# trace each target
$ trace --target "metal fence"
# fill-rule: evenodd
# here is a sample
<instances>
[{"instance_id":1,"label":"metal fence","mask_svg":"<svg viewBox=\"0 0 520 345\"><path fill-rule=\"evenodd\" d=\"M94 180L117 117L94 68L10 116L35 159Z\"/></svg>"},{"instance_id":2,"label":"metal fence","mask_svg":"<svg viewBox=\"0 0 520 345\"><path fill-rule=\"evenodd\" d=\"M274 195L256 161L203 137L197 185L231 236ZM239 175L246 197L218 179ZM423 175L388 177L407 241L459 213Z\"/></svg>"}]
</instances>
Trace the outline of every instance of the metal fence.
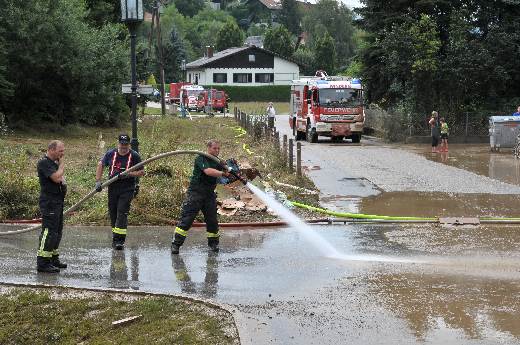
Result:
<instances>
[{"instance_id":1,"label":"metal fence","mask_svg":"<svg viewBox=\"0 0 520 345\"><path fill-rule=\"evenodd\" d=\"M446 121L448 124L450 136L454 137L475 136L487 136L489 133L489 116L501 115L497 113L478 113L466 112L466 113L450 116L446 116ZM416 115L411 118L408 125L409 129L409 136L421 136L430 135L430 127L428 121L430 120L430 116L418 116Z\"/></svg>"}]
</instances>

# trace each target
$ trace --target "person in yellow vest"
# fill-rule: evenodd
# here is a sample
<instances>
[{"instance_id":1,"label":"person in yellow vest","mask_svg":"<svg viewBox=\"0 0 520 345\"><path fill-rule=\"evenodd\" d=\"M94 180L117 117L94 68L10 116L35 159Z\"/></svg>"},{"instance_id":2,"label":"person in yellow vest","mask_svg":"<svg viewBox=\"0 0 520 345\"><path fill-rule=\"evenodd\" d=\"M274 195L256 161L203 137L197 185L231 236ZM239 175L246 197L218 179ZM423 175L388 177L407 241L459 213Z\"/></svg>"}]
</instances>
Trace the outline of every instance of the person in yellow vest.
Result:
<instances>
[{"instance_id":1,"label":"person in yellow vest","mask_svg":"<svg viewBox=\"0 0 520 345\"><path fill-rule=\"evenodd\" d=\"M440 151L443 152L448 152L448 144L449 128L444 118L441 118L440 121L441 127L440 132L441 130L441 147Z\"/></svg>"}]
</instances>

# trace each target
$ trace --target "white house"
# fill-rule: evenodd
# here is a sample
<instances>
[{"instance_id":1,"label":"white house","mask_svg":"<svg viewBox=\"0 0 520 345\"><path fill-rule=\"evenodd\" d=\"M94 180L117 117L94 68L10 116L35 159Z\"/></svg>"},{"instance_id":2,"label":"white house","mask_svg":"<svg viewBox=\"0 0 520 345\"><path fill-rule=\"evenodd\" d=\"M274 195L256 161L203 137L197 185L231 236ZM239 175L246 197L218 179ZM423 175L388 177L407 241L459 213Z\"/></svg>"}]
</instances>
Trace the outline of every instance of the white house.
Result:
<instances>
[{"instance_id":1,"label":"white house","mask_svg":"<svg viewBox=\"0 0 520 345\"><path fill-rule=\"evenodd\" d=\"M237 48L230 48L214 54L209 46L206 56L190 63L186 64L186 80L192 83L202 85L224 85L247 86L276 85L290 85L291 81L299 78L299 67L297 63L267 50L254 46L246 46Z\"/></svg>"}]
</instances>

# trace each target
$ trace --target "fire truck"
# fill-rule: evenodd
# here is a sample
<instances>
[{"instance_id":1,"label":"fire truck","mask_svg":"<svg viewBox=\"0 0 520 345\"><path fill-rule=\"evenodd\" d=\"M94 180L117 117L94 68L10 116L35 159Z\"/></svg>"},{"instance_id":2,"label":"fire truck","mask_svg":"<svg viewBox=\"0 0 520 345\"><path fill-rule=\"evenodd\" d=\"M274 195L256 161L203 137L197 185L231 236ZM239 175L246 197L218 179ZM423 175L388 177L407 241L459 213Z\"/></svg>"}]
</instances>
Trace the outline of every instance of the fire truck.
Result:
<instances>
[{"instance_id":1,"label":"fire truck","mask_svg":"<svg viewBox=\"0 0 520 345\"><path fill-rule=\"evenodd\" d=\"M178 104L180 103L180 94L182 86L189 85L191 85L191 83L185 82L178 82L176 83L170 83L169 103L173 103Z\"/></svg>"},{"instance_id":2,"label":"fire truck","mask_svg":"<svg viewBox=\"0 0 520 345\"><path fill-rule=\"evenodd\" d=\"M350 138L353 143L360 143L364 125L363 92L361 82L357 79L345 77L335 77L327 76L325 72L319 70L314 77L304 77L298 80L294 80L291 85L290 114L292 114L289 119L292 130L296 140L306 140L312 143L318 142L318 136L328 136L334 141L341 141L345 138Z\"/></svg>"},{"instance_id":3,"label":"fire truck","mask_svg":"<svg viewBox=\"0 0 520 345\"><path fill-rule=\"evenodd\" d=\"M227 94L223 91L213 89L209 90L205 90L199 94L198 98L197 107L197 111L202 112L202 111L206 112L209 106L211 110L219 111L223 113L227 107Z\"/></svg>"},{"instance_id":4,"label":"fire truck","mask_svg":"<svg viewBox=\"0 0 520 345\"><path fill-rule=\"evenodd\" d=\"M197 106L198 98L199 94L204 91L203 87L199 85L185 85L181 87L181 100L184 104L184 105L188 110L195 111L197 110Z\"/></svg>"}]
</instances>

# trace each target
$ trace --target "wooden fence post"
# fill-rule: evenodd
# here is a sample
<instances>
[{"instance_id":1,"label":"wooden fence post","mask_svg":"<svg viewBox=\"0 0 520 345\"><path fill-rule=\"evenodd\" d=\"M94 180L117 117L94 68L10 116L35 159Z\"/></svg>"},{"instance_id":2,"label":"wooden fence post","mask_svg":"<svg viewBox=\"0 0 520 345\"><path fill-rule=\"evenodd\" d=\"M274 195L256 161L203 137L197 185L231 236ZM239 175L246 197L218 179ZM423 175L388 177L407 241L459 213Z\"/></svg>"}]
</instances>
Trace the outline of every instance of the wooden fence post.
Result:
<instances>
[{"instance_id":1,"label":"wooden fence post","mask_svg":"<svg viewBox=\"0 0 520 345\"><path fill-rule=\"evenodd\" d=\"M297 155L296 162L297 176L300 177L302 176L301 156L301 144L299 141L297 144L297 149L296 151Z\"/></svg>"},{"instance_id":2,"label":"wooden fence post","mask_svg":"<svg viewBox=\"0 0 520 345\"><path fill-rule=\"evenodd\" d=\"M274 140L275 140L274 144L279 154L280 150L280 146L279 133L278 131L275 131L274 136Z\"/></svg>"},{"instance_id":3,"label":"wooden fence post","mask_svg":"<svg viewBox=\"0 0 520 345\"><path fill-rule=\"evenodd\" d=\"M288 157L289 169L292 173L294 169L293 164L293 148L294 144L293 139L289 139Z\"/></svg>"},{"instance_id":4,"label":"wooden fence post","mask_svg":"<svg viewBox=\"0 0 520 345\"><path fill-rule=\"evenodd\" d=\"M283 144L282 149L283 150L282 153L283 157L284 165L287 166L287 135L284 134L283 137L283 141L282 139Z\"/></svg>"}]
</instances>

